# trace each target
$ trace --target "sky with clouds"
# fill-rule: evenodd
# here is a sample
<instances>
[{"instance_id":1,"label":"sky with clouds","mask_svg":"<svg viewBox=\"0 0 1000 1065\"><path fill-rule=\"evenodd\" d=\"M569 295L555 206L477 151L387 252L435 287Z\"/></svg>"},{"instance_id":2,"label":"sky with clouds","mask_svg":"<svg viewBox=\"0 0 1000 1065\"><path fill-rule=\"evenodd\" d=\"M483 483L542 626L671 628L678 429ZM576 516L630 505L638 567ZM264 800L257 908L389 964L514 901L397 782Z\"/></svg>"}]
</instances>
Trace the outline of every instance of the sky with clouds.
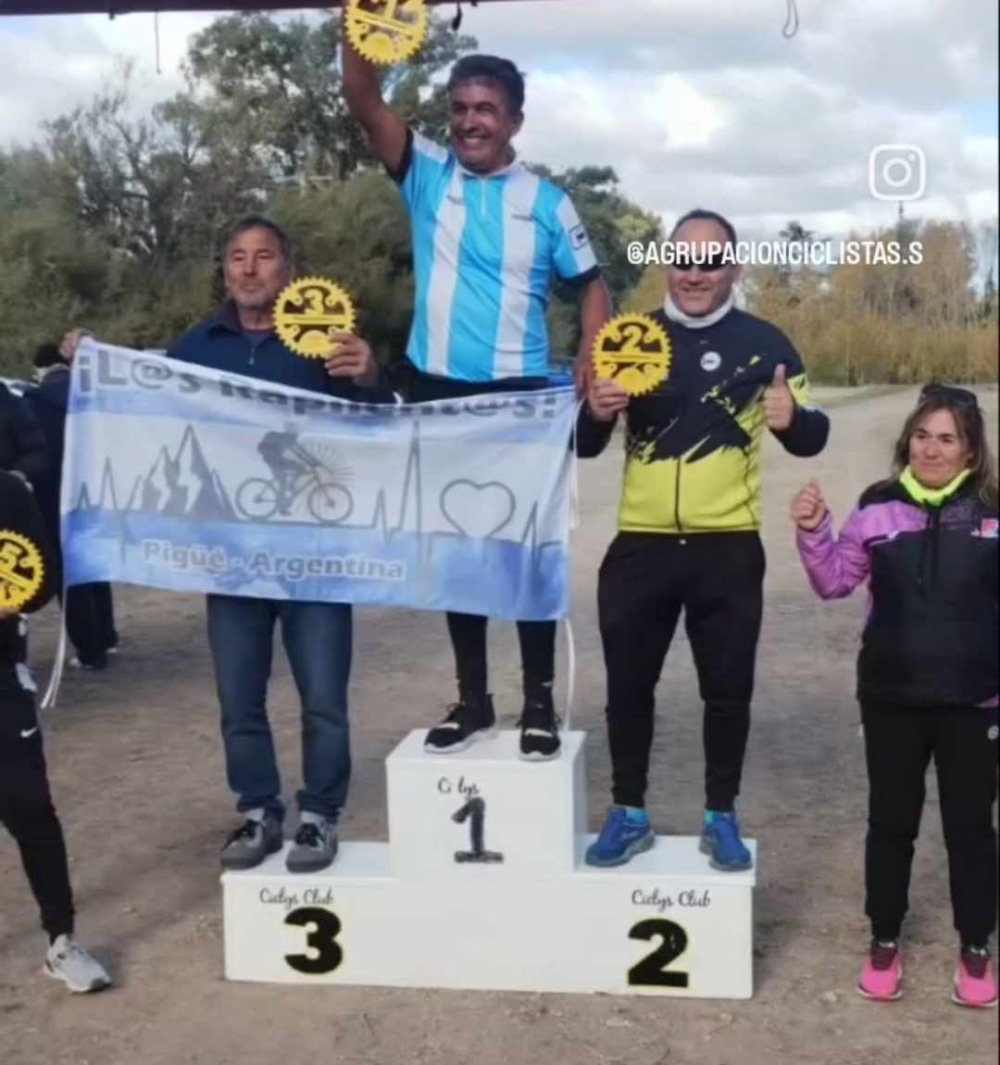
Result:
<instances>
[{"instance_id":1,"label":"sky with clouds","mask_svg":"<svg viewBox=\"0 0 1000 1065\"><path fill-rule=\"evenodd\" d=\"M916 192L924 165L924 195L905 203L907 215L987 222L998 215L998 6L994 0L798 0L799 30L790 40L782 35L789 0L521 0L465 10L463 30L476 36L482 50L512 57L528 76L526 124L517 144L522 158L558 169L587 164L614 166L629 197L669 222L695 204L726 212L747 234L773 234L793 217L823 236L892 224L899 201L875 199L870 190L872 179L893 196ZM135 59L140 99L150 101L169 96L182 85L178 68L188 38L214 16L161 14L159 75L152 14L118 17L0 18L0 144L29 143L40 134L40 123L90 98L123 57ZM913 146L917 153L890 146L877 153L873 172L870 153L880 145Z\"/></svg>"}]
</instances>

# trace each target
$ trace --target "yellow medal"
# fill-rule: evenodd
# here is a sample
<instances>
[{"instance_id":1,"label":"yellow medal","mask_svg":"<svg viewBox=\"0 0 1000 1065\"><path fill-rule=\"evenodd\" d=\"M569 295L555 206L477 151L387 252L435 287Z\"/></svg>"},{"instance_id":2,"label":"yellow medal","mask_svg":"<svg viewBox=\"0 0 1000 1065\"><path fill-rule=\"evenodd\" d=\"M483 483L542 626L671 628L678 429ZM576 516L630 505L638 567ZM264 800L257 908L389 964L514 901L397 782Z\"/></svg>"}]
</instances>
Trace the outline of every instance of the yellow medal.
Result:
<instances>
[{"instance_id":1,"label":"yellow medal","mask_svg":"<svg viewBox=\"0 0 1000 1065\"><path fill-rule=\"evenodd\" d=\"M598 377L613 380L633 396L653 391L668 375L671 362L671 345L666 331L651 317L639 314L627 314L618 317L605 324L596 336L593 348L595 371Z\"/></svg>"},{"instance_id":2,"label":"yellow medal","mask_svg":"<svg viewBox=\"0 0 1000 1065\"><path fill-rule=\"evenodd\" d=\"M12 530L0 530L0 608L18 611L37 594L42 584L44 573L44 565L40 550L30 539Z\"/></svg>"},{"instance_id":3,"label":"yellow medal","mask_svg":"<svg viewBox=\"0 0 1000 1065\"><path fill-rule=\"evenodd\" d=\"M353 331L356 319L354 307L349 294L333 281L319 277L307 277L294 282L282 291L276 301L274 319L277 334L292 351L307 358L328 359L337 347L333 337L338 332L349 333Z\"/></svg>"},{"instance_id":4,"label":"yellow medal","mask_svg":"<svg viewBox=\"0 0 1000 1065\"><path fill-rule=\"evenodd\" d=\"M415 55L426 39L429 22L424 0L348 0L347 32L352 45L363 57L376 64L389 65L399 63Z\"/></svg>"}]
</instances>

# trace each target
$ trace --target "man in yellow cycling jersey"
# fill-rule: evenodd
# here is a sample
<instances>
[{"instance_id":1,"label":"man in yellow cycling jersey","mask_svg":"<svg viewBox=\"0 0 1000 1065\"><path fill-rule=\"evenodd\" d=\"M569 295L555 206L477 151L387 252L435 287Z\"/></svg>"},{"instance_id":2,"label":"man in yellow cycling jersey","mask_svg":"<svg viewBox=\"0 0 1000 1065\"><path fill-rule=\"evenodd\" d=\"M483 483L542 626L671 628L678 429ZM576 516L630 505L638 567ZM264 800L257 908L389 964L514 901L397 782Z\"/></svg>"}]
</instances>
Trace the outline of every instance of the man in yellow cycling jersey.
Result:
<instances>
[{"instance_id":1,"label":"man in yellow cycling jersey","mask_svg":"<svg viewBox=\"0 0 1000 1065\"><path fill-rule=\"evenodd\" d=\"M826 414L811 406L803 362L785 335L776 327L733 306L732 290L740 270L722 249L737 244L733 225L715 212L695 210L684 216L673 231L674 264L668 268L666 305L653 316L670 336L672 359L669 377L651 393L632 398L613 381L592 379L579 425L578 448L582 457L598 455L608 443L619 414L626 413L626 462L618 532L601 566L598 592L600 625L608 678L607 722L613 770L612 804L600 836L585 857L593 865L619 865L653 845L654 837L644 806L653 729L655 688L682 609L705 705L706 805L701 846L717 869L740 870L753 864L734 813L748 735L756 653L761 623L765 560L759 532L761 522L760 471L764 432L769 429L791 455L812 456L824 449L830 427Z\"/></svg>"}]
</instances>

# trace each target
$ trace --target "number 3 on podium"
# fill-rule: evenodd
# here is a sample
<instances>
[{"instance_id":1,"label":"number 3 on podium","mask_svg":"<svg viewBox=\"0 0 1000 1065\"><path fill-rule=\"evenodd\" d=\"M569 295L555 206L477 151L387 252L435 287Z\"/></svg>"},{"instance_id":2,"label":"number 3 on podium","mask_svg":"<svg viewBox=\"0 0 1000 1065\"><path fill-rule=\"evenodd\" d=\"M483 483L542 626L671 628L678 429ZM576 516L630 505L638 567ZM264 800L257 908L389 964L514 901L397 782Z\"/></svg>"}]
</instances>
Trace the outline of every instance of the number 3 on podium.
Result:
<instances>
[{"instance_id":1,"label":"number 3 on podium","mask_svg":"<svg viewBox=\"0 0 1000 1065\"><path fill-rule=\"evenodd\" d=\"M665 972L664 968L682 955L688 947L688 938L683 928L672 921L654 918L641 921L630 929L628 938L649 941L656 937L661 939L660 946L637 963L628 971L628 985L633 986L654 986L684 988L689 986L688 972Z\"/></svg>"},{"instance_id":2,"label":"number 3 on podium","mask_svg":"<svg viewBox=\"0 0 1000 1065\"><path fill-rule=\"evenodd\" d=\"M339 967L343 959L343 951L335 939L342 929L340 919L331 911L317 907L305 907L292 911L285 919L285 924L310 929L306 939L307 946L313 951L313 955L303 954L289 954L285 956L286 963L298 972L310 975L319 975L331 973Z\"/></svg>"}]
</instances>

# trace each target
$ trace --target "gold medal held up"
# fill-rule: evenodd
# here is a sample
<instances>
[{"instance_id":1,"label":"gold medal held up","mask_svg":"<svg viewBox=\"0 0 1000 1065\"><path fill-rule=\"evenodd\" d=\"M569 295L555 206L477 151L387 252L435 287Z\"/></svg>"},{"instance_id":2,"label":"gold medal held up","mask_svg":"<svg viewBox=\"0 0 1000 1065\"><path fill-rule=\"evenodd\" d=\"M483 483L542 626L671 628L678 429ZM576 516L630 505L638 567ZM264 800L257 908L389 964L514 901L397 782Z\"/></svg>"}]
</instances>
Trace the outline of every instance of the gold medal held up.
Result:
<instances>
[{"instance_id":1,"label":"gold medal held up","mask_svg":"<svg viewBox=\"0 0 1000 1065\"><path fill-rule=\"evenodd\" d=\"M363 57L376 64L389 65L399 63L416 54L426 39L429 20L424 0L349 0L347 11L347 32L352 45Z\"/></svg>"},{"instance_id":2,"label":"gold medal held up","mask_svg":"<svg viewBox=\"0 0 1000 1065\"><path fill-rule=\"evenodd\" d=\"M308 358L328 359L337 347L333 337L338 332L351 333L356 321L354 306L348 293L333 281L319 277L308 277L294 282L284 289L277 298L274 317L276 331L284 343L295 353Z\"/></svg>"},{"instance_id":3,"label":"gold medal held up","mask_svg":"<svg viewBox=\"0 0 1000 1065\"><path fill-rule=\"evenodd\" d=\"M30 539L12 530L0 530L0 609L19 611L37 594L42 585L44 574L44 565L40 550Z\"/></svg>"},{"instance_id":4,"label":"gold medal held up","mask_svg":"<svg viewBox=\"0 0 1000 1065\"><path fill-rule=\"evenodd\" d=\"M613 380L632 395L640 395L651 391L668 377L671 361L671 345L666 331L652 318L642 314L627 314L618 317L605 324L594 339L593 354L596 376Z\"/></svg>"}]
</instances>

